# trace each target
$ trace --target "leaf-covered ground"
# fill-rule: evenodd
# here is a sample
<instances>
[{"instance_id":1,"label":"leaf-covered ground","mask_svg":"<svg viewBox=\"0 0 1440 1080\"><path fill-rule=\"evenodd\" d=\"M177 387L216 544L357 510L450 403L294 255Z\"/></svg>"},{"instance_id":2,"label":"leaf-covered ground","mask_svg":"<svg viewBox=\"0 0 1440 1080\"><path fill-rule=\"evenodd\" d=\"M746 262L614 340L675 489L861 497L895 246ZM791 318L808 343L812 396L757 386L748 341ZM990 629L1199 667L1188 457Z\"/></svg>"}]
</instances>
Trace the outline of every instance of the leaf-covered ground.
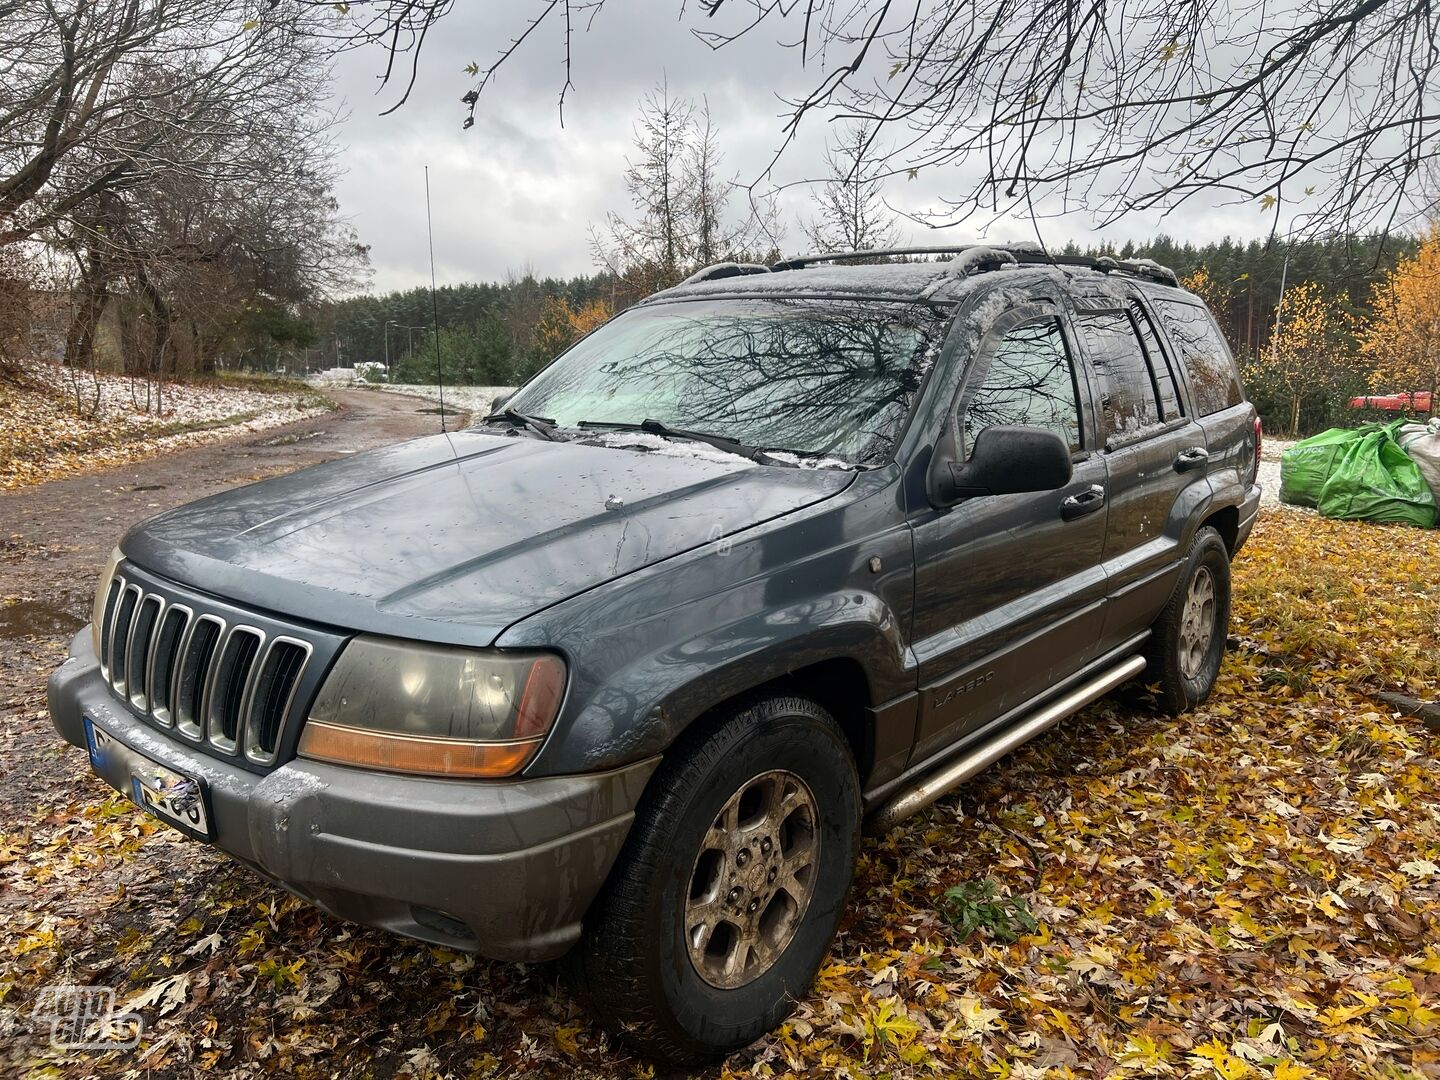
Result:
<instances>
[{"instance_id":1,"label":"leaf-covered ground","mask_svg":"<svg viewBox=\"0 0 1440 1080\"><path fill-rule=\"evenodd\" d=\"M1440 734L1391 714L1371 695L1394 688L1434 699L1440 686L1440 533L1325 521L1309 514L1269 511L1236 566L1235 639L1217 692L1202 710L1177 720L1154 716L1140 691L1106 700L1029 745L909 824L865 846L847 921L815 988L789 1024L725 1064L729 1076L1352 1078L1440 1078ZM471 959L338 923L146 818L86 774L80 751L58 748L48 766L66 778L64 800L21 808L0 834L0 990L13 1030L1 1047L16 1075L363 1077L649 1076L651 1069L588 1025L549 967L523 969ZM141 1046L125 1053L65 1055L23 1028L38 989L61 982L114 985L147 1025Z\"/></svg>"},{"instance_id":2,"label":"leaf-covered ground","mask_svg":"<svg viewBox=\"0 0 1440 1080\"><path fill-rule=\"evenodd\" d=\"M0 380L0 491L16 489L92 469L115 466L167 451L285 424L320 413L331 406L324 397L297 384L235 379L230 383L152 383L120 376L74 371L50 364L33 364L16 380Z\"/></svg>"}]
</instances>

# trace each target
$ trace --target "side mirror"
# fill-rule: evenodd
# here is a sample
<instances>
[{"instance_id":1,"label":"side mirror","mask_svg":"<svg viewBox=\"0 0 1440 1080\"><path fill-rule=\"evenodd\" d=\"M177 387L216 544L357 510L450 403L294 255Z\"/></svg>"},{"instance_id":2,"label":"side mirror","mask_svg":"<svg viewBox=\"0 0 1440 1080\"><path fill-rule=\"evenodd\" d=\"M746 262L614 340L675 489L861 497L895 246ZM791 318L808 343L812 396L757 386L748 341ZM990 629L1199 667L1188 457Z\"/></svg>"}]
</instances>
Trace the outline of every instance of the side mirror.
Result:
<instances>
[{"instance_id":1,"label":"side mirror","mask_svg":"<svg viewBox=\"0 0 1440 1080\"><path fill-rule=\"evenodd\" d=\"M488 410L488 414L494 414L501 410L513 397L515 392L512 391L507 393L498 395L491 400Z\"/></svg>"},{"instance_id":2,"label":"side mirror","mask_svg":"<svg viewBox=\"0 0 1440 1080\"><path fill-rule=\"evenodd\" d=\"M981 429L968 460L960 462L952 425L947 425L947 432L936 447L927 477L930 499L936 507L950 506L968 497L1057 490L1071 480L1072 466L1069 448L1059 435L1047 429L1029 426L996 425Z\"/></svg>"}]
</instances>

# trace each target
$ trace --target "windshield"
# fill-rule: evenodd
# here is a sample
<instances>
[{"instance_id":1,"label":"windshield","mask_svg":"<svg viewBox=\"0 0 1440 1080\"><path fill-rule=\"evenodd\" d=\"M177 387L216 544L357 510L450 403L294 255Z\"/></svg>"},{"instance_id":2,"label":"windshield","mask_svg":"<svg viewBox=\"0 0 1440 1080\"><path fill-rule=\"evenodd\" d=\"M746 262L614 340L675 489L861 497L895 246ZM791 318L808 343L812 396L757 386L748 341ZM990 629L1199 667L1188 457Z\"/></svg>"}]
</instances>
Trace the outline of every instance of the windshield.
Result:
<instances>
[{"instance_id":1,"label":"windshield","mask_svg":"<svg viewBox=\"0 0 1440 1080\"><path fill-rule=\"evenodd\" d=\"M887 458L938 343L944 315L925 305L904 302L779 299L671 303L633 309L590 335L532 379L507 404L507 408L572 429L582 423L634 425L646 420L727 437L751 446L856 464L876 464Z\"/></svg>"}]
</instances>

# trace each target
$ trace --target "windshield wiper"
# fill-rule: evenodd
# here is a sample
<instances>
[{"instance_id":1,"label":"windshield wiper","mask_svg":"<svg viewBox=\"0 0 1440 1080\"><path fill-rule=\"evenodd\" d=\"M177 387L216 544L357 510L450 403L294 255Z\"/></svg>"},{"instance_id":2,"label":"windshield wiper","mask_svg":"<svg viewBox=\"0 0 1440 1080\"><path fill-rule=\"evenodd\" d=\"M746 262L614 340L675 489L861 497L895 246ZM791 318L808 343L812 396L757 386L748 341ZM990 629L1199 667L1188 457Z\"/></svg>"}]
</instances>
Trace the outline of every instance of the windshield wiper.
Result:
<instances>
[{"instance_id":1,"label":"windshield wiper","mask_svg":"<svg viewBox=\"0 0 1440 1080\"><path fill-rule=\"evenodd\" d=\"M532 416L508 408L484 417L485 422L501 420L532 431L549 441L558 441L554 431L555 425L553 420Z\"/></svg>"},{"instance_id":2,"label":"windshield wiper","mask_svg":"<svg viewBox=\"0 0 1440 1080\"><path fill-rule=\"evenodd\" d=\"M639 431L669 438L685 439L704 443L761 464L795 467L789 463L771 458L763 450L727 436L672 427L657 420L647 418L639 423L606 421L594 421L582 420L576 426L583 429L604 428Z\"/></svg>"}]
</instances>

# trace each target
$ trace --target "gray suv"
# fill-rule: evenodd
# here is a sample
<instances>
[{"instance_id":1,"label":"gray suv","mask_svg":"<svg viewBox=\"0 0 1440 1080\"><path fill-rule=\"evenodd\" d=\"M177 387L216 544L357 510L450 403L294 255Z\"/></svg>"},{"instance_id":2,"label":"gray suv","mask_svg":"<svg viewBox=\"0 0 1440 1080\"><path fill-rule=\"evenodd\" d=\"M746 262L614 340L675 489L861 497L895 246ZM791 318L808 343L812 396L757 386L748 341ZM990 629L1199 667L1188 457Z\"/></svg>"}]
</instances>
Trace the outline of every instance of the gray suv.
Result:
<instances>
[{"instance_id":1,"label":"gray suv","mask_svg":"<svg viewBox=\"0 0 1440 1080\"><path fill-rule=\"evenodd\" d=\"M1143 673L1165 711L1184 711L1210 693L1225 649L1231 561L1257 517L1260 429L1226 345L1202 302L1155 264L1056 258L1021 245L804 256L774 266L716 265L628 310L566 351L483 422L220 494L151 519L123 537L98 588L94 617L48 685L52 721L106 782L164 820L335 915L430 942L515 962L562 958L595 1017L643 1051L678 1062L711 1058L749 1043L787 1016L825 958L845 903L863 827L886 828L1108 690ZM879 254L946 259L874 262Z\"/></svg>"}]
</instances>

